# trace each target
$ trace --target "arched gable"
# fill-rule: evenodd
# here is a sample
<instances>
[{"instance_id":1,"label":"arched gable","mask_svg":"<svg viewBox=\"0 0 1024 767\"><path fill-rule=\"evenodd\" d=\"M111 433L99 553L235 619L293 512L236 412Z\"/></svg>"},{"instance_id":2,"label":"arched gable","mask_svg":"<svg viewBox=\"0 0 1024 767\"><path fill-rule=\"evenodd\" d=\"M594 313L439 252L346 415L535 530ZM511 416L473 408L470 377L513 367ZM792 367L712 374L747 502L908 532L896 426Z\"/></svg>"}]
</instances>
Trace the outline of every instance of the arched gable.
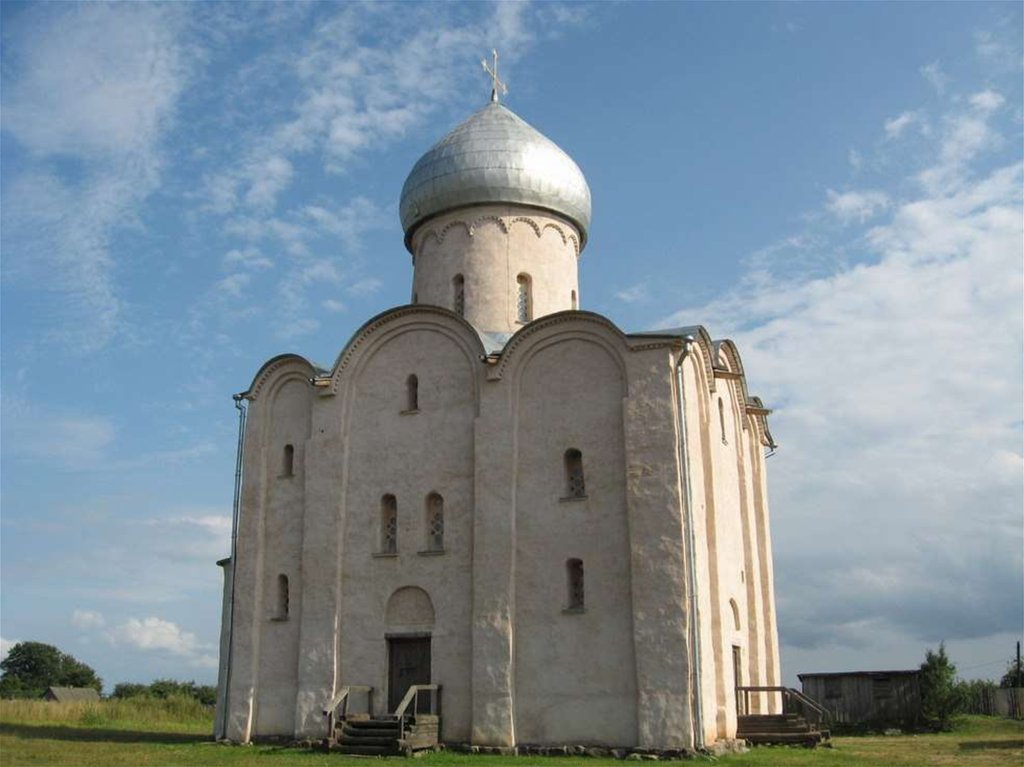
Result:
<instances>
[{"instance_id":1,"label":"arched gable","mask_svg":"<svg viewBox=\"0 0 1024 767\"><path fill-rule=\"evenodd\" d=\"M544 316L528 324L513 335L503 349L497 363L488 370L488 380L500 380L521 367L534 351L547 345L552 341L563 340L568 337L580 338L596 343L609 352L619 368L624 387L628 387L628 378L624 357L630 350L628 339L616 325L601 315L590 312L570 310Z\"/></svg>"},{"instance_id":2,"label":"arched gable","mask_svg":"<svg viewBox=\"0 0 1024 767\"><path fill-rule=\"evenodd\" d=\"M308 381L314 378L321 370L302 356L290 353L286 353L272 358L265 363L256 374L248 390L240 395L251 401L256 401L271 383L278 384L283 377L291 377L300 376Z\"/></svg>"},{"instance_id":3,"label":"arched gable","mask_svg":"<svg viewBox=\"0 0 1024 767\"><path fill-rule=\"evenodd\" d=\"M416 329L432 329L450 338L460 347L471 366L486 357L485 349L475 329L464 319L450 310L431 305L408 305L386 311L373 317L355 333L340 353L330 374L322 380L323 394L337 394L344 378L359 368L372 352L373 347L384 342L396 333ZM474 397L478 402L479 395L477 382Z\"/></svg>"}]
</instances>

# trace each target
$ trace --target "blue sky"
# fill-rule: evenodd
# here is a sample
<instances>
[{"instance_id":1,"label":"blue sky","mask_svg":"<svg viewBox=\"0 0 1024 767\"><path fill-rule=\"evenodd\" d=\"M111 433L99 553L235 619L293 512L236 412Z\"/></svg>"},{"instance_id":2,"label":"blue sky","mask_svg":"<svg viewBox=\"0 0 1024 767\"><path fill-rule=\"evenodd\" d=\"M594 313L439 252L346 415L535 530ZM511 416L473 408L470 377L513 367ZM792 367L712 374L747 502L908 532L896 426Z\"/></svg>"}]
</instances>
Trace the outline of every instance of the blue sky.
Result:
<instances>
[{"instance_id":1,"label":"blue sky","mask_svg":"<svg viewBox=\"0 0 1024 767\"><path fill-rule=\"evenodd\" d=\"M214 681L221 577L213 562L228 553L236 418L231 399L269 356L291 350L328 365L365 318L409 299L412 272L396 213L400 186L420 153L487 100L490 88L478 61L497 46L510 91L505 103L577 159L595 198L591 239L581 261L581 304L632 330L697 323L740 344L751 389L775 409L771 428L782 449L769 460L778 607L785 679L805 671L914 666L942 639L966 677L998 676L1022 632L1022 88L1022 9L1015 3L677 4L22 4L2 4L2 604L2 643L31 639L53 643L95 667L108 684L167 676Z\"/></svg>"}]
</instances>

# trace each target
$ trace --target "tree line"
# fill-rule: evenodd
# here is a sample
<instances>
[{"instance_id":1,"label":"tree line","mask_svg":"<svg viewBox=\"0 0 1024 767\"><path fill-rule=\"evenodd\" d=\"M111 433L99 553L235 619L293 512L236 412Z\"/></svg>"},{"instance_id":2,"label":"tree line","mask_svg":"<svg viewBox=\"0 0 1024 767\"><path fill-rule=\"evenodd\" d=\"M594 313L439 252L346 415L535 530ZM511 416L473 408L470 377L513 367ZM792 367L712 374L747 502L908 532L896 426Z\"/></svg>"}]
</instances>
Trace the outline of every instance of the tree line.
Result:
<instances>
[{"instance_id":1,"label":"tree line","mask_svg":"<svg viewBox=\"0 0 1024 767\"><path fill-rule=\"evenodd\" d=\"M28 641L15 644L0 665L0 698L41 698L49 687L70 687L93 688L102 695L103 681L92 668L54 646L39 642ZM136 697L167 698L173 696L193 698L205 705L214 705L216 698L216 687L212 685L200 685L193 681L184 682L168 679L159 679L149 684L121 683L115 685L110 697L122 699Z\"/></svg>"}]
</instances>

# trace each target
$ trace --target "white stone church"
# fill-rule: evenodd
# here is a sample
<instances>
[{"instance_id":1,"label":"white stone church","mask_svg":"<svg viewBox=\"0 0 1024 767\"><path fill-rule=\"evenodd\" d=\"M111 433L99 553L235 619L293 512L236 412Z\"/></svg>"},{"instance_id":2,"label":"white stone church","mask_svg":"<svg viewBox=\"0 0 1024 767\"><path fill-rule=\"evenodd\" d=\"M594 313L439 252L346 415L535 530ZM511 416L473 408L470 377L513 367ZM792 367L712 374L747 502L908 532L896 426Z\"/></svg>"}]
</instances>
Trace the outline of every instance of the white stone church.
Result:
<instances>
[{"instance_id":1,"label":"white stone church","mask_svg":"<svg viewBox=\"0 0 1024 767\"><path fill-rule=\"evenodd\" d=\"M673 749L707 746L736 737L739 687L780 685L764 453L774 447L763 404L748 393L737 348L697 326L627 334L604 316L583 310L577 273L590 228L591 195L581 170L566 153L494 98L422 155L402 189L400 215L413 268L411 301L367 320L327 371L292 353L266 361L241 399L247 408L240 454L241 479L233 556L226 561L217 736L235 740L326 737L328 703L351 688L347 711L368 705L378 720L394 713L412 685L438 685L440 739L489 746L576 744ZM745 712L768 712L778 706L772 693L756 692L745 699Z\"/></svg>"}]
</instances>

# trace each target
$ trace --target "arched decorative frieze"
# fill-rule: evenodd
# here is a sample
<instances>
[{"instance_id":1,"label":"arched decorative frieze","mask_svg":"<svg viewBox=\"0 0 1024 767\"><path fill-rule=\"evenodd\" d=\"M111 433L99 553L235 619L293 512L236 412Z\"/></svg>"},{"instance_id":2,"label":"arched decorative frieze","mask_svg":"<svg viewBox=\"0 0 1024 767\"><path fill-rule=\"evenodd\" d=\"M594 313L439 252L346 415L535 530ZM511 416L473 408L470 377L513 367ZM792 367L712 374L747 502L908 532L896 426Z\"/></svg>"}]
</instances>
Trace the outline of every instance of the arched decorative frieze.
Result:
<instances>
[{"instance_id":1,"label":"arched decorative frieze","mask_svg":"<svg viewBox=\"0 0 1024 767\"><path fill-rule=\"evenodd\" d=\"M245 398L255 402L270 381L279 375L282 370L294 365L294 373L302 377L307 381L312 378L318 373L319 369L303 357L299 355L289 353L276 356L265 363L256 374L248 391L244 393Z\"/></svg>"},{"instance_id":2,"label":"arched decorative frieze","mask_svg":"<svg viewBox=\"0 0 1024 767\"><path fill-rule=\"evenodd\" d=\"M488 380L499 380L504 377L509 366L518 359L524 348L532 346L536 338L550 335L550 330L564 324L570 324L564 330L573 337L597 341L612 351L623 376L624 385L628 385L628 376L625 368L624 353L630 349L627 338L617 326L605 317L591 312L568 310L544 316L528 324L514 334L506 344L502 351L497 364L488 370ZM560 334L556 340L563 340Z\"/></svg>"},{"instance_id":3,"label":"arched decorative frieze","mask_svg":"<svg viewBox=\"0 0 1024 767\"><path fill-rule=\"evenodd\" d=\"M542 230L539 224L532 218L525 216L515 216L508 220L507 231L511 232L512 225L519 223L523 223L529 226L534 232L537 237L540 238L542 234ZM563 235L563 245L565 241Z\"/></svg>"},{"instance_id":4,"label":"arched decorative frieze","mask_svg":"<svg viewBox=\"0 0 1024 767\"><path fill-rule=\"evenodd\" d=\"M428 238L433 238L438 245L443 244L450 230L460 227L471 237L475 236L476 230L485 224L495 223L505 234L509 234L514 224L519 223L527 224L533 231L539 240L547 229L553 229L561 238L563 245L571 242L576 256L580 254L579 238L565 227L551 221L541 224L531 216L499 216L492 213L471 218L457 218L449 220L439 229L435 226L425 226L416 234L413 248L414 260L421 252Z\"/></svg>"},{"instance_id":5,"label":"arched decorative frieze","mask_svg":"<svg viewBox=\"0 0 1024 767\"><path fill-rule=\"evenodd\" d=\"M378 339L382 331L399 331L415 329L435 329L450 337L459 344L471 365L485 357L485 350L475 329L464 319L455 313L442 307L426 305L397 307L377 315L362 326L353 336L340 354L330 375L329 385L323 389L325 394L333 395L338 393L343 376L370 343ZM473 392L478 402L478 392Z\"/></svg>"}]
</instances>

